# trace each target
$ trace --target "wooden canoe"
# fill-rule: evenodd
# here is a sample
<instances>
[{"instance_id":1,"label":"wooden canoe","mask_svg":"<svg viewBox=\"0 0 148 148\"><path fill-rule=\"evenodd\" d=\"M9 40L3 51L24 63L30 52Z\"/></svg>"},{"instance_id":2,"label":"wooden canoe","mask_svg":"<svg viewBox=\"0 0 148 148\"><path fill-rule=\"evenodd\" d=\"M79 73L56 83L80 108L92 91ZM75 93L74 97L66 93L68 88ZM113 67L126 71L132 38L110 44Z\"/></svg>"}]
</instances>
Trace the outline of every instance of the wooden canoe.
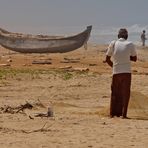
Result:
<instances>
[{"instance_id":1,"label":"wooden canoe","mask_svg":"<svg viewBox=\"0 0 148 148\"><path fill-rule=\"evenodd\" d=\"M86 30L76 35L67 37L61 37L42 35L33 35L16 33L12 33L0 28L0 45L6 48L17 52L26 53L63 53L67 52L72 51L79 48L85 44L86 44L89 38L91 32L92 26L88 26Z\"/></svg>"}]
</instances>

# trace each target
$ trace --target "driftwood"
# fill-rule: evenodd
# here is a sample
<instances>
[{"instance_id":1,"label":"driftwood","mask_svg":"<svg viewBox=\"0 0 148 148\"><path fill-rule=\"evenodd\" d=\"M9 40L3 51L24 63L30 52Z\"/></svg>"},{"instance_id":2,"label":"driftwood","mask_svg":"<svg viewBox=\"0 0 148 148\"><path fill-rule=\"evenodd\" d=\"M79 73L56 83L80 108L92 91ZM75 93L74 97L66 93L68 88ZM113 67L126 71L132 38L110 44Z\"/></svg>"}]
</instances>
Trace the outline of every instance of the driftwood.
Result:
<instances>
[{"instance_id":1,"label":"driftwood","mask_svg":"<svg viewBox=\"0 0 148 148\"><path fill-rule=\"evenodd\" d=\"M31 104L27 102L26 104L22 105L20 105L20 106L16 112L17 113L19 113L21 110L23 113L24 109L32 109L33 108L33 104L32 106Z\"/></svg>"},{"instance_id":2,"label":"driftwood","mask_svg":"<svg viewBox=\"0 0 148 148\"><path fill-rule=\"evenodd\" d=\"M47 132L52 130L50 129L49 128L53 125L55 124L53 123L47 127L45 129L45 127L47 123L47 121L40 129L32 130L31 131L21 130L22 132L28 134L36 132Z\"/></svg>"},{"instance_id":3,"label":"driftwood","mask_svg":"<svg viewBox=\"0 0 148 148\"><path fill-rule=\"evenodd\" d=\"M63 67L59 67L59 68L64 70L66 71L73 72L75 71L78 72L76 71L81 72L85 72L89 71L89 68L74 68L71 66L65 66Z\"/></svg>"},{"instance_id":4,"label":"driftwood","mask_svg":"<svg viewBox=\"0 0 148 148\"><path fill-rule=\"evenodd\" d=\"M49 106L47 113L36 113L35 117L53 117L53 109L50 107Z\"/></svg>"},{"instance_id":5,"label":"driftwood","mask_svg":"<svg viewBox=\"0 0 148 148\"><path fill-rule=\"evenodd\" d=\"M64 60L60 62L63 63L76 63L80 62L80 58L74 58L76 59L70 58L64 58Z\"/></svg>"},{"instance_id":6,"label":"driftwood","mask_svg":"<svg viewBox=\"0 0 148 148\"><path fill-rule=\"evenodd\" d=\"M44 108L46 107L40 102L40 100L37 101L39 102L36 102L32 104L27 102L23 105L20 105L16 107L13 107L5 105L4 107L0 107L0 114L5 113L15 114L16 113L23 113L24 115L24 110L27 109L31 109L37 106ZM55 116L53 114L53 109L51 105L48 107L48 109L46 113L36 113L33 118L30 114L29 117L30 119L34 119L34 117L51 117Z\"/></svg>"},{"instance_id":7,"label":"driftwood","mask_svg":"<svg viewBox=\"0 0 148 148\"><path fill-rule=\"evenodd\" d=\"M39 101L41 100L37 100L37 101L31 104L32 103L26 102L25 104L14 107L8 105L4 105L4 107L0 107L0 113L12 113L10 114L19 113L24 113L22 112L26 109L31 109L36 106L41 106L39 107L45 108L45 106Z\"/></svg>"},{"instance_id":8,"label":"driftwood","mask_svg":"<svg viewBox=\"0 0 148 148\"><path fill-rule=\"evenodd\" d=\"M6 66L11 66L11 65L7 63L8 64L0 64L0 66L4 67L3 66L5 67Z\"/></svg>"},{"instance_id":9,"label":"driftwood","mask_svg":"<svg viewBox=\"0 0 148 148\"><path fill-rule=\"evenodd\" d=\"M71 60L69 61L74 60L80 60L80 58L69 58L65 57L64 60Z\"/></svg>"},{"instance_id":10,"label":"driftwood","mask_svg":"<svg viewBox=\"0 0 148 148\"><path fill-rule=\"evenodd\" d=\"M9 128L1 127L0 126L0 131L7 133L9 132L22 133L28 134L38 132L47 132L51 131L50 127L56 123L49 124L51 125L45 126L47 125L47 121L41 128L33 130L21 130L23 129L19 130Z\"/></svg>"},{"instance_id":11,"label":"driftwood","mask_svg":"<svg viewBox=\"0 0 148 148\"><path fill-rule=\"evenodd\" d=\"M71 66L65 66L63 67L58 67L61 69L67 69L65 70L70 69L73 67Z\"/></svg>"},{"instance_id":12,"label":"driftwood","mask_svg":"<svg viewBox=\"0 0 148 148\"><path fill-rule=\"evenodd\" d=\"M89 66L97 66L97 64L89 64Z\"/></svg>"},{"instance_id":13,"label":"driftwood","mask_svg":"<svg viewBox=\"0 0 148 148\"><path fill-rule=\"evenodd\" d=\"M32 102L33 106L38 106L42 108L46 108L44 104L38 99L38 100L33 103Z\"/></svg>"},{"instance_id":14,"label":"driftwood","mask_svg":"<svg viewBox=\"0 0 148 148\"><path fill-rule=\"evenodd\" d=\"M41 60L39 61L34 60L32 63L33 64L53 64L51 62L47 60L48 61L44 60L46 61Z\"/></svg>"},{"instance_id":15,"label":"driftwood","mask_svg":"<svg viewBox=\"0 0 148 148\"><path fill-rule=\"evenodd\" d=\"M5 105L5 106L0 108L0 112L3 113L9 113L13 114L16 113L20 113L21 111L21 113L26 109L32 109L33 107L33 105L27 102L23 105L20 105L16 107L13 107Z\"/></svg>"}]
</instances>

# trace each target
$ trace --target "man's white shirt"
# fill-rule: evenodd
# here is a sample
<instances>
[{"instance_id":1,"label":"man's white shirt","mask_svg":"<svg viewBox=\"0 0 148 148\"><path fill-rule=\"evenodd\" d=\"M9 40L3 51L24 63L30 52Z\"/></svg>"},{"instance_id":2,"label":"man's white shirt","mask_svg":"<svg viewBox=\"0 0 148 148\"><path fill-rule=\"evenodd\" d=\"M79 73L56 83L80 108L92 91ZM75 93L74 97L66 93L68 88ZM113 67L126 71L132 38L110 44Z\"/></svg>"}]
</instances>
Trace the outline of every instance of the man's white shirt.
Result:
<instances>
[{"instance_id":1,"label":"man's white shirt","mask_svg":"<svg viewBox=\"0 0 148 148\"><path fill-rule=\"evenodd\" d=\"M137 55L134 44L133 43L122 38L121 38L116 41L112 41L108 47L108 49L106 53L107 56L111 56L113 59L113 74L124 73L131 73L131 65L130 56L137 56Z\"/></svg>"}]
</instances>

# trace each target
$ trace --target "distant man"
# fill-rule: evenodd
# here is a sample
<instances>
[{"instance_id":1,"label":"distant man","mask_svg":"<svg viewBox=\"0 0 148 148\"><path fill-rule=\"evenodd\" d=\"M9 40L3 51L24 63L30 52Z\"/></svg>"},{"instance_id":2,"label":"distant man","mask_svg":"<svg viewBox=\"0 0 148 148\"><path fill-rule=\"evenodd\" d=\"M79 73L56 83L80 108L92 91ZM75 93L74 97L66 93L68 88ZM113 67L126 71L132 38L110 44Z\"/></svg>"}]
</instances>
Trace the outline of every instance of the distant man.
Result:
<instances>
[{"instance_id":1,"label":"distant man","mask_svg":"<svg viewBox=\"0 0 148 148\"><path fill-rule=\"evenodd\" d=\"M128 41L127 42L128 34L128 33L126 29L120 29L118 35L118 40L114 41L112 41L108 47L107 53L106 54L106 58L104 62L107 62L108 65L112 67L113 67L113 72L111 88L111 92L110 111L110 117L114 117L115 116L119 117L122 116L123 118L127 118L127 113L128 105L130 97L131 77L131 61L135 61L137 60L137 56L134 44L132 42ZM111 61L111 56L114 59L112 60Z\"/></svg>"},{"instance_id":2,"label":"distant man","mask_svg":"<svg viewBox=\"0 0 148 148\"><path fill-rule=\"evenodd\" d=\"M144 29L141 35L142 46L145 46L145 40L147 39L145 34L146 32Z\"/></svg>"}]
</instances>

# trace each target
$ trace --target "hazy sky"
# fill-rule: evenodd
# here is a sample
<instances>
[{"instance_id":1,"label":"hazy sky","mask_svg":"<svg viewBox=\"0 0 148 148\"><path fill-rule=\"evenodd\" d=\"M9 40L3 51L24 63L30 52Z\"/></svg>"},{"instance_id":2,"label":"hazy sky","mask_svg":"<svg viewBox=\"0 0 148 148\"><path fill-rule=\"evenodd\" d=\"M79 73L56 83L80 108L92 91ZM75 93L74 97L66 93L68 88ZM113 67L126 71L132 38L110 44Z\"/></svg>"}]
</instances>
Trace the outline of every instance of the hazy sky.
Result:
<instances>
[{"instance_id":1,"label":"hazy sky","mask_svg":"<svg viewBox=\"0 0 148 148\"><path fill-rule=\"evenodd\" d=\"M114 26L121 25L130 25L139 24L148 25L148 0L0 0L0 27L11 30L20 31L24 31L28 29L37 30L37 29L41 30L46 28L62 26L84 26L92 24L93 26L106 25L110 25Z\"/></svg>"}]
</instances>

